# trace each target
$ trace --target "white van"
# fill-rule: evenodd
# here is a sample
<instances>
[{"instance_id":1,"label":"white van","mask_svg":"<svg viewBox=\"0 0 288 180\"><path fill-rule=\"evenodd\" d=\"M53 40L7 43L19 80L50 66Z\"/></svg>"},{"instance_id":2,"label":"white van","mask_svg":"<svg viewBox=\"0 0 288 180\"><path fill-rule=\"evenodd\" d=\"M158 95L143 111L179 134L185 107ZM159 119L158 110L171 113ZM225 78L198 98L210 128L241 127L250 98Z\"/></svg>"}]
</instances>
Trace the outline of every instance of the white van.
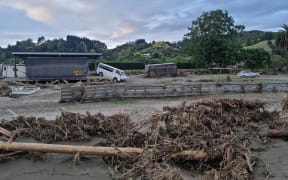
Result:
<instances>
[{"instance_id":1,"label":"white van","mask_svg":"<svg viewBox=\"0 0 288 180\"><path fill-rule=\"evenodd\" d=\"M123 82L127 81L127 77L124 71L111 66L103 63L99 63L96 70L97 75L105 77L112 80L114 82Z\"/></svg>"}]
</instances>

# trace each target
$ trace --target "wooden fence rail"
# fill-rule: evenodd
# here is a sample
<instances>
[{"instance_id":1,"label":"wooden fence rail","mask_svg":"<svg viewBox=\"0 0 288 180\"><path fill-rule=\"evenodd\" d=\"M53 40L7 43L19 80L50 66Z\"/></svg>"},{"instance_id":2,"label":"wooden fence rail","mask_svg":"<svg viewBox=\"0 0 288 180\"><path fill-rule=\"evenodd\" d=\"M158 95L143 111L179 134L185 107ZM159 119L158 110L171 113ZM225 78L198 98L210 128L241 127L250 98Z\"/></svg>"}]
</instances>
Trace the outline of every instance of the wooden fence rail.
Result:
<instances>
[{"instance_id":1,"label":"wooden fence rail","mask_svg":"<svg viewBox=\"0 0 288 180\"><path fill-rule=\"evenodd\" d=\"M183 84L171 84L167 85L163 84L155 85L157 84L145 84L141 85L135 84L113 84L92 86L66 87L61 88L61 98L60 102L64 102L79 101L83 102L88 101L96 101L114 98L143 98L148 97L148 98L171 97L192 96L210 94L237 93L249 93L253 92L257 93L268 92L288 92L288 83L187 83Z\"/></svg>"}]
</instances>

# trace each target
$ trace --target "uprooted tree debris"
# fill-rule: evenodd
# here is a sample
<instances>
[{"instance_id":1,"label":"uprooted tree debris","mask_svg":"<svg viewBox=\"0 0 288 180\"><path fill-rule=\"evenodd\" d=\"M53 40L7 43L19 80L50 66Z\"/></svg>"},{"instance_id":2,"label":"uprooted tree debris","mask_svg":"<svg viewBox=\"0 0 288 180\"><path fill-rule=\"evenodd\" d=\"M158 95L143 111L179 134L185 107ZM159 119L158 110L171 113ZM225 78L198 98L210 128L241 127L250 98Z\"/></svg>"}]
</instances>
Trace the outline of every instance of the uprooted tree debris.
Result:
<instances>
[{"instance_id":1,"label":"uprooted tree debris","mask_svg":"<svg viewBox=\"0 0 288 180\"><path fill-rule=\"evenodd\" d=\"M284 111L288 111L288 94L286 94L286 95L282 100L281 104L282 106L282 110Z\"/></svg>"},{"instance_id":2,"label":"uprooted tree debris","mask_svg":"<svg viewBox=\"0 0 288 180\"><path fill-rule=\"evenodd\" d=\"M105 146L113 147L136 148L142 153L117 153L114 155L104 156L104 160L113 168L113 178L123 179L140 177L143 179L183 179L177 167L185 168L204 175L208 178L215 179L253 179L253 166L258 162L259 158L256 153L250 150L250 135L260 130L258 124L267 124L270 128L283 127L287 127L286 123L279 120L279 114L276 112L268 112L264 107L265 103L257 101L248 101L233 99L206 99L190 104L184 103L177 107L163 107L163 113L153 115L149 120L139 124L132 122L128 115L122 114L118 114L111 116L105 116L99 113L94 115L88 113L84 115L76 113L64 112L54 120L45 120L44 118L26 117L21 116L11 121L2 120L1 127L7 129L10 141L19 136L23 136L32 137L42 142L52 143L58 141L87 141L93 136L100 136L107 139ZM198 158L195 158L195 151ZM13 149L20 151L22 149ZM42 150L41 152L50 152Z\"/></svg>"},{"instance_id":3,"label":"uprooted tree debris","mask_svg":"<svg viewBox=\"0 0 288 180\"><path fill-rule=\"evenodd\" d=\"M11 88L7 85L9 84L5 82L0 82L0 96L9 96L12 92Z\"/></svg>"}]
</instances>

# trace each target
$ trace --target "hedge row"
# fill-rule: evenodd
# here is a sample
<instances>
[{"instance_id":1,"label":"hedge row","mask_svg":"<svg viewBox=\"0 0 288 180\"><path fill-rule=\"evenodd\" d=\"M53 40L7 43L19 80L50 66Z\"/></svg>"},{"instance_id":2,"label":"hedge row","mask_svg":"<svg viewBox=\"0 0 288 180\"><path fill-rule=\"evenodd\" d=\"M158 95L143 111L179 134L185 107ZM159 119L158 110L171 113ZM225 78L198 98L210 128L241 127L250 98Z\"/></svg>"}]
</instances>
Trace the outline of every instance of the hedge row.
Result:
<instances>
[{"instance_id":1,"label":"hedge row","mask_svg":"<svg viewBox=\"0 0 288 180\"><path fill-rule=\"evenodd\" d=\"M191 69L198 68L194 65L196 64L188 63L177 63L177 68L180 69Z\"/></svg>"},{"instance_id":2,"label":"hedge row","mask_svg":"<svg viewBox=\"0 0 288 180\"><path fill-rule=\"evenodd\" d=\"M104 63L117 68L119 69L126 70L141 70L145 69L145 63L139 62L124 63L116 62L102 62ZM180 69L188 69L197 68L191 63L177 63L177 68ZM89 69L90 71L94 71L97 67L98 63L89 63Z\"/></svg>"}]
</instances>

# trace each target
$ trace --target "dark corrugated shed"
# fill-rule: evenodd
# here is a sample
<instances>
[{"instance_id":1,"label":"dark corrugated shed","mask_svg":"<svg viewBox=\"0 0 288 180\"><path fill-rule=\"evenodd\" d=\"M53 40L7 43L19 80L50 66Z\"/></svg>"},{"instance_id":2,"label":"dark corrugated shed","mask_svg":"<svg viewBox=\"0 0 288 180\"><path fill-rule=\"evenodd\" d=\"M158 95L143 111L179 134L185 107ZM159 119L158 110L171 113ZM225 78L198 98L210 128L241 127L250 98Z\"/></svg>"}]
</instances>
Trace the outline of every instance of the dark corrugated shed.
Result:
<instances>
[{"instance_id":1,"label":"dark corrugated shed","mask_svg":"<svg viewBox=\"0 0 288 180\"><path fill-rule=\"evenodd\" d=\"M88 58L96 58L102 55L98 53L40 53L20 52L16 52L12 54L16 57L20 57L24 59L24 63L26 67L26 77L30 80L79 80L86 79L88 74Z\"/></svg>"},{"instance_id":2,"label":"dark corrugated shed","mask_svg":"<svg viewBox=\"0 0 288 180\"><path fill-rule=\"evenodd\" d=\"M35 80L52 80L56 79L61 80L65 79L69 80L78 79L84 79L87 77L88 69L88 59L84 57L46 57L48 58L43 57L35 58L37 57L33 57L31 58L27 58L24 60L26 67L26 75L28 79Z\"/></svg>"}]
</instances>

